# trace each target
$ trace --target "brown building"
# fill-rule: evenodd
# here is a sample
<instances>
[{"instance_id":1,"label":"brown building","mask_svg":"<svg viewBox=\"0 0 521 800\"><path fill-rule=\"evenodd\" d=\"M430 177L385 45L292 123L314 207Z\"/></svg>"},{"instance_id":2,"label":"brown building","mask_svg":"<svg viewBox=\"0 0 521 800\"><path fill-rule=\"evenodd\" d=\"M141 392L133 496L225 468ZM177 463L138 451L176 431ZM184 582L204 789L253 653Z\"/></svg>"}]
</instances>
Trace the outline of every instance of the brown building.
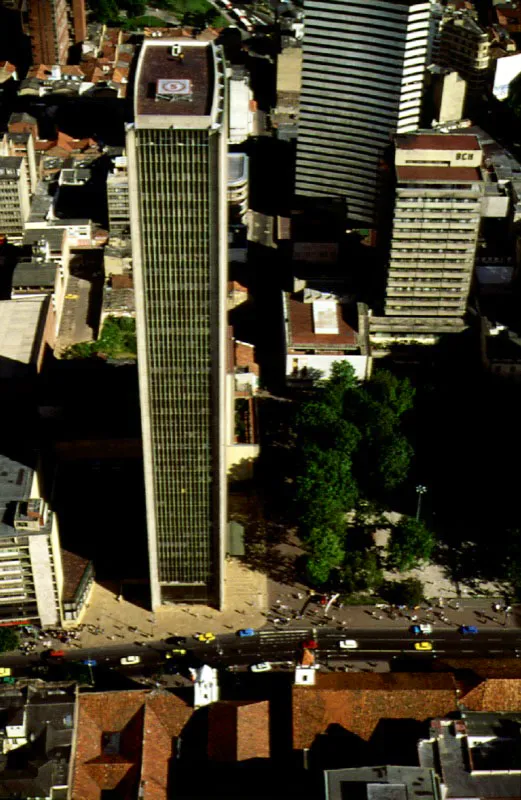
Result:
<instances>
[{"instance_id":1,"label":"brown building","mask_svg":"<svg viewBox=\"0 0 521 800\"><path fill-rule=\"evenodd\" d=\"M77 43L83 42L87 38L86 15L85 0L72 0L72 14L74 37L74 42Z\"/></svg>"},{"instance_id":2,"label":"brown building","mask_svg":"<svg viewBox=\"0 0 521 800\"><path fill-rule=\"evenodd\" d=\"M101 800L105 797L124 798L142 798L146 800L167 800L170 763L175 743L192 714L192 709L174 695L141 691L121 691L79 695L76 722L76 732L70 793L71 800Z\"/></svg>"},{"instance_id":3,"label":"brown building","mask_svg":"<svg viewBox=\"0 0 521 800\"><path fill-rule=\"evenodd\" d=\"M269 708L269 701L254 702L250 701L223 701L212 704L209 709L208 726L208 756L210 760L221 762L245 761L249 759L270 757Z\"/></svg>"},{"instance_id":4,"label":"brown building","mask_svg":"<svg viewBox=\"0 0 521 800\"><path fill-rule=\"evenodd\" d=\"M27 7L27 27L30 38L33 62L39 64L63 65L67 63L69 43L67 4L66 0L28 0Z\"/></svg>"}]
</instances>

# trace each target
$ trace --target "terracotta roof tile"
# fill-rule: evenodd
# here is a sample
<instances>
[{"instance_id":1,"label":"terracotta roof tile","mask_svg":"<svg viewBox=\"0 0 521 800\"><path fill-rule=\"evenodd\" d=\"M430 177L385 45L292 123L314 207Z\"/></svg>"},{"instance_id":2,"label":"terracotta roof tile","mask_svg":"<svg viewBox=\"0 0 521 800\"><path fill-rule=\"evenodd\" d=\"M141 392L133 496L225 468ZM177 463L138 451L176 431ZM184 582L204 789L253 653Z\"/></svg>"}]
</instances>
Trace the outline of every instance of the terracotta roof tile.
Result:
<instances>
[{"instance_id":1,"label":"terracotta roof tile","mask_svg":"<svg viewBox=\"0 0 521 800\"><path fill-rule=\"evenodd\" d=\"M315 687L294 686L293 691L293 743L296 750L310 747L317 735L325 733L329 725L337 724L366 740L370 739L381 719L412 719L420 721L433 717L444 716L457 707L456 683L451 674L429 674L400 673L376 674L319 675Z\"/></svg>"},{"instance_id":2,"label":"terracotta roof tile","mask_svg":"<svg viewBox=\"0 0 521 800\"><path fill-rule=\"evenodd\" d=\"M258 702L238 701L222 701L211 705L209 710L208 725L208 756L212 761L229 762L246 760L254 758L269 758L270 754L269 723L269 701Z\"/></svg>"},{"instance_id":3,"label":"terracotta roof tile","mask_svg":"<svg viewBox=\"0 0 521 800\"><path fill-rule=\"evenodd\" d=\"M167 785L174 738L179 736L192 714L192 709L174 695L141 691L98 692L80 696L78 706L77 739L74 761L71 796L73 800L100 800L103 790L113 790L123 800L136 796L141 785L144 800L168 800Z\"/></svg>"},{"instance_id":4,"label":"terracotta roof tile","mask_svg":"<svg viewBox=\"0 0 521 800\"><path fill-rule=\"evenodd\" d=\"M519 711L521 708L521 679L489 679L484 681L461 698L466 708L475 711L493 711L498 712Z\"/></svg>"},{"instance_id":5,"label":"terracotta roof tile","mask_svg":"<svg viewBox=\"0 0 521 800\"><path fill-rule=\"evenodd\" d=\"M338 303L337 308L338 334L316 334L314 330L313 315L313 303L305 303L288 295L288 347L309 345L316 348L322 345L333 345L337 348L357 345L357 334L342 317L342 306Z\"/></svg>"},{"instance_id":6,"label":"terracotta roof tile","mask_svg":"<svg viewBox=\"0 0 521 800\"><path fill-rule=\"evenodd\" d=\"M84 574L89 564L89 560L62 548L61 553L63 573L63 587L62 598L65 602L74 600L77 589Z\"/></svg>"}]
</instances>

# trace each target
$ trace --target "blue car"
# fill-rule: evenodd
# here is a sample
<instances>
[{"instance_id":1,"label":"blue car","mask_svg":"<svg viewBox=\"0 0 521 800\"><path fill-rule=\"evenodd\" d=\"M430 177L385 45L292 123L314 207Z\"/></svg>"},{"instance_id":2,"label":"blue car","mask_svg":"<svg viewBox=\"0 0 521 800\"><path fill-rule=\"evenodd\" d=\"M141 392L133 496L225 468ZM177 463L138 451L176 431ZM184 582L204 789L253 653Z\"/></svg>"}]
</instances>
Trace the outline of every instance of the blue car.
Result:
<instances>
[{"instance_id":1,"label":"blue car","mask_svg":"<svg viewBox=\"0 0 521 800\"><path fill-rule=\"evenodd\" d=\"M248 628L244 629L242 629L238 631L238 636L241 637L250 637L255 635L255 633L254 629Z\"/></svg>"},{"instance_id":2,"label":"blue car","mask_svg":"<svg viewBox=\"0 0 521 800\"><path fill-rule=\"evenodd\" d=\"M97 666L97 661L93 659L86 659L82 661L82 664L87 665L85 666L92 667Z\"/></svg>"},{"instance_id":3,"label":"blue car","mask_svg":"<svg viewBox=\"0 0 521 800\"><path fill-rule=\"evenodd\" d=\"M461 634L477 634L478 632L478 628L474 626L461 626L459 630Z\"/></svg>"}]
</instances>

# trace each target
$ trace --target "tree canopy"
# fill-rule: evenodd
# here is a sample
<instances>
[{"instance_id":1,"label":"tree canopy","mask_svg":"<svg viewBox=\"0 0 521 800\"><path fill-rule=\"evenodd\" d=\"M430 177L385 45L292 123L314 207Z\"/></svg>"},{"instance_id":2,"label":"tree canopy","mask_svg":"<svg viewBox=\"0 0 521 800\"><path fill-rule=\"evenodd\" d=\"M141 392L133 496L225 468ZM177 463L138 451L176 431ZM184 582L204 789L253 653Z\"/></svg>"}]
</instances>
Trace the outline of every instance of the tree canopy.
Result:
<instances>
[{"instance_id":1,"label":"tree canopy","mask_svg":"<svg viewBox=\"0 0 521 800\"><path fill-rule=\"evenodd\" d=\"M14 650L19 646L19 636L17 632L13 628L9 627L2 627L0 630L0 652L6 652Z\"/></svg>"},{"instance_id":2,"label":"tree canopy","mask_svg":"<svg viewBox=\"0 0 521 800\"><path fill-rule=\"evenodd\" d=\"M424 588L422 582L415 578L409 578L402 581L388 581L380 588L380 595L390 603L396 605L403 605L409 607L414 607L419 605L424 599Z\"/></svg>"},{"instance_id":3,"label":"tree canopy","mask_svg":"<svg viewBox=\"0 0 521 800\"><path fill-rule=\"evenodd\" d=\"M377 371L372 379L364 384L359 383L351 366L345 362L334 362L329 379L320 381L295 414L292 435L296 443L295 506L300 535L308 549L308 578L318 584L326 583L332 568L338 568L347 586L373 587L380 582L380 567L377 554L368 542L358 549L356 558L345 541L348 533L346 516L361 500L380 501L406 479L413 451L401 428L401 418L413 405L414 392L408 380L402 380L384 370Z\"/></svg>"},{"instance_id":4,"label":"tree canopy","mask_svg":"<svg viewBox=\"0 0 521 800\"><path fill-rule=\"evenodd\" d=\"M410 517L402 517L398 525L393 528L387 550L387 565L390 569L405 571L417 567L423 562L429 561L435 545L435 540L433 535L422 522Z\"/></svg>"}]
</instances>

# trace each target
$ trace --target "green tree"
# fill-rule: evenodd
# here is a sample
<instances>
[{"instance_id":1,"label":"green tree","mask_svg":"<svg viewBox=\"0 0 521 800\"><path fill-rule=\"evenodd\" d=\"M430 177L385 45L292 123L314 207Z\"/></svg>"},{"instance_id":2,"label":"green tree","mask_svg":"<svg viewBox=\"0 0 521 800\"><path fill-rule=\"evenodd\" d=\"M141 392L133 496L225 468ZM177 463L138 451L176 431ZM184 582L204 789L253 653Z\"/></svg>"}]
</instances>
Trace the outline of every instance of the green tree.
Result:
<instances>
[{"instance_id":1,"label":"green tree","mask_svg":"<svg viewBox=\"0 0 521 800\"><path fill-rule=\"evenodd\" d=\"M399 571L406 571L430 560L435 544L435 538L422 522L410 517L403 517L397 526L393 528L388 545L387 564L390 568Z\"/></svg>"},{"instance_id":2,"label":"green tree","mask_svg":"<svg viewBox=\"0 0 521 800\"><path fill-rule=\"evenodd\" d=\"M328 581L331 570L341 564L345 555L340 529L327 528L312 529L309 533L306 543L308 554L306 569L307 576L311 583L320 587Z\"/></svg>"},{"instance_id":3,"label":"green tree","mask_svg":"<svg viewBox=\"0 0 521 800\"><path fill-rule=\"evenodd\" d=\"M19 636L16 630L10 627L2 627L0 630L0 652L6 652L14 650L19 647Z\"/></svg>"},{"instance_id":4,"label":"green tree","mask_svg":"<svg viewBox=\"0 0 521 800\"><path fill-rule=\"evenodd\" d=\"M340 580L342 587L346 593L350 594L375 590L378 590L384 581L383 575L378 554L373 548L365 550L352 550L347 553L341 569Z\"/></svg>"},{"instance_id":5,"label":"green tree","mask_svg":"<svg viewBox=\"0 0 521 800\"><path fill-rule=\"evenodd\" d=\"M415 578L409 578L402 581L388 581L383 584L380 590L380 595L390 603L396 605L403 605L409 607L414 607L419 605L424 599L424 588L422 582Z\"/></svg>"}]
</instances>

